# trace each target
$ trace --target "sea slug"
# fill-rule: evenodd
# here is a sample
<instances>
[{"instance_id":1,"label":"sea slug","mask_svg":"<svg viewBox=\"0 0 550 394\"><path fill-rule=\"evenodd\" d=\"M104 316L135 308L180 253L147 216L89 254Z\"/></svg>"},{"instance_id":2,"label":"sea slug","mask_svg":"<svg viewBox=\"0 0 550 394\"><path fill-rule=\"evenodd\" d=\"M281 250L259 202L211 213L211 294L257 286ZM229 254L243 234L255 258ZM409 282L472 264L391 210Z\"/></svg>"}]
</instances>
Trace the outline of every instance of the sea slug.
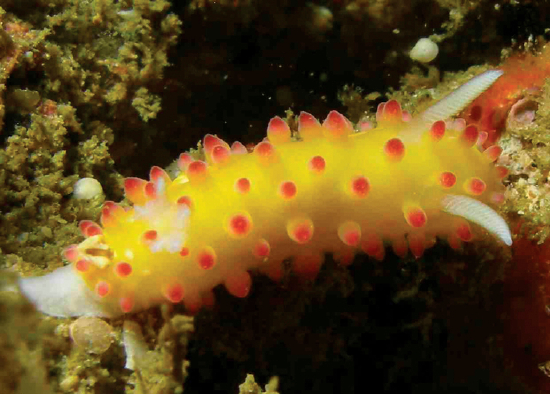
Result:
<instances>
[{"instance_id":1,"label":"sea slug","mask_svg":"<svg viewBox=\"0 0 550 394\"><path fill-rule=\"evenodd\" d=\"M349 264L355 253L361 251L378 260L384 259L386 243L400 257L410 252L418 258L440 237L447 239L452 248L471 240L475 232L468 221L478 224L506 245L513 243L505 221L490 207L503 201L501 178L506 175L506 169L492 165L501 152L498 146L481 149L485 134L459 120L444 121L464 108L503 74L493 69L473 79L424 112L411 119L394 100L381 104L377 112L377 128L356 133L351 122L334 110L321 125L311 114L303 112L298 117L298 135L293 135L287 123L278 116L270 120L266 138L250 152L239 141L229 145L214 135L207 135L203 142L206 161L196 161L184 152L177 161L182 173L173 180L159 167L151 168L149 181L128 177L124 184L126 196L134 206L125 208L113 202L105 203L99 225L90 221L79 223L85 240L66 249L64 255L71 264L42 277L24 278L19 281L22 292L44 313L56 316L88 315L114 317L166 302L183 303L190 312L213 302L212 288L222 283L236 297L246 297L251 287L251 271L263 273L277 281L283 274L282 263L290 258L295 272L306 277L315 277L328 251L344 264Z\"/></svg>"}]
</instances>

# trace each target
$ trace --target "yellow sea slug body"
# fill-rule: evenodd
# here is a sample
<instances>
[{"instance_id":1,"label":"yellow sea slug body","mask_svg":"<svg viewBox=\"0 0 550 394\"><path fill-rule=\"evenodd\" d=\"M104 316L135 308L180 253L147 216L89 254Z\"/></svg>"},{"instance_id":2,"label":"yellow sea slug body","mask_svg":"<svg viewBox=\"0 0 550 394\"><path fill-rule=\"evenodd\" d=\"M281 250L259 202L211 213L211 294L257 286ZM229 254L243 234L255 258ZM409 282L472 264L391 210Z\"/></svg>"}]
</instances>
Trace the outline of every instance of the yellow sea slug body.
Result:
<instances>
[{"instance_id":1,"label":"yellow sea slug body","mask_svg":"<svg viewBox=\"0 0 550 394\"><path fill-rule=\"evenodd\" d=\"M103 209L100 226L87 220L80 225L86 240L67 249L65 255L73 266L58 275L81 279L86 296L78 295L73 306L39 307L46 313L57 315L90 314L108 316L144 309L163 302L184 303L191 312L213 301L212 289L221 283L236 297L246 297L251 287L251 271L263 273L276 280L282 277L282 262L289 258L296 273L314 278L328 251L344 263L349 263L356 252L361 251L379 260L384 259L384 244L389 244L395 253L402 256L410 250L417 258L434 243L436 237L446 238L454 248L474 237L468 220L478 223L506 243L511 243L507 227L489 206L503 201L501 178L506 172L491 163L501 154L499 148L479 149L485 135L459 121L438 121L428 125L409 122L396 101L380 105L377 115L378 127L358 134L344 116L333 110L321 125L312 115L303 112L299 117L298 136L292 136L289 126L280 118L273 118L268 125L267 138L249 153L240 142L231 146L211 134L204 138L205 161L194 161L184 153L177 162L182 172L174 181L159 167L152 168L149 181L133 178L125 180L126 197L134 204L129 210L109 201ZM412 126L425 128L420 138L402 138ZM39 298L25 281L20 285L32 301Z\"/></svg>"}]
</instances>

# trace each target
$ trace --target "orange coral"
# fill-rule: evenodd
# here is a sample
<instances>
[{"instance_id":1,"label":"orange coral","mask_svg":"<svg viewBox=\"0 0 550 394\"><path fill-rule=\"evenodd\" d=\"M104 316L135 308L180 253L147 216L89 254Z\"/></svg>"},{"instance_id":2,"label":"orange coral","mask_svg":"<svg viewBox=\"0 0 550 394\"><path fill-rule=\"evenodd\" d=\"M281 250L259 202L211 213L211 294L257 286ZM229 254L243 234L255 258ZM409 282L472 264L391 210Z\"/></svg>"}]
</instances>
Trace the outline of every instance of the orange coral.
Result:
<instances>
[{"instance_id":1,"label":"orange coral","mask_svg":"<svg viewBox=\"0 0 550 394\"><path fill-rule=\"evenodd\" d=\"M502 306L500 312L505 325L502 338L505 357L514 374L531 388L546 393L550 391L550 379L540 370L540 365L550 360L550 341L548 335L550 324L550 289L547 284L550 276L550 241L538 246L526 237L516 238L513 248L514 259L504 282Z\"/></svg>"},{"instance_id":2,"label":"orange coral","mask_svg":"<svg viewBox=\"0 0 550 394\"><path fill-rule=\"evenodd\" d=\"M477 125L480 129L489 133L486 146L492 145L500 136L505 129L506 119L512 106L527 94L535 92L542 88L546 78L550 75L550 46L545 46L539 54L523 53L508 58L500 68L504 71L504 76L500 79L468 106L461 115L469 123Z\"/></svg>"}]
</instances>

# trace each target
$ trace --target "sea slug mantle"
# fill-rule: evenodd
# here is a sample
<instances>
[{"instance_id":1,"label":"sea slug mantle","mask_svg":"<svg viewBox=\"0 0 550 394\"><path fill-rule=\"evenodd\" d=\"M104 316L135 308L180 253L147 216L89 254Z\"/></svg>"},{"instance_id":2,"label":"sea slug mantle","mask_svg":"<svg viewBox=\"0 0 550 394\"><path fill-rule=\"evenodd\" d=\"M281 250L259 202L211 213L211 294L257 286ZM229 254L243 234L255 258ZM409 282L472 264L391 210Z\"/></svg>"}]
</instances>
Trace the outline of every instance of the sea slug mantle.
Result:
<instances>
[{"instance_id":1,"label":"sea slug mantle","mask_svg":"<svg viewBox=\"0 0 550 394\"><path fill-rule=\"evenodd\" d=\"M378 260L384 259L386 242L400 257L411 251L417 258L440 237L447 239L452 248L471 240L475 232L470 223L475 222L508 246L513 242L505 221L490 206L503 202L502 180L507 170L493 164L500 154L500 147L481 148L487 135L462 121L445 121L461 110L499 78L502 72L491 70L476 77L410 121L395 100L380 104L377 113L377 128L356 133L351 122L336 111L330 112L322 125L310 114L302 112L299 117L299 137L294 139L284 119L275 116L269 123L266 138L250 152L239 142L230 145L213 135L207 135L203 142L207 161L196 161L184 152L177 161L182 174L173 180L160 167L152 167L149 181L136 178L125 179L125 193L134 206L128 209L109 201L103 208L100 225L86 220L79 225L86 240L65 250L64 255L71 264L42 277L22 278L19 283L22 291L42 312L56 316L88 315L114 317L166 302L183 303L190 312L213 302L212 288L222 283L236 297L246 297L252 285L250 271L260 272L278 281L282 275L282 262L290 257L295 273L313 278L322 264L324 253L330 252L344 264L350 263L355 253L361 251Z\"/></svg>"}]
</instances>

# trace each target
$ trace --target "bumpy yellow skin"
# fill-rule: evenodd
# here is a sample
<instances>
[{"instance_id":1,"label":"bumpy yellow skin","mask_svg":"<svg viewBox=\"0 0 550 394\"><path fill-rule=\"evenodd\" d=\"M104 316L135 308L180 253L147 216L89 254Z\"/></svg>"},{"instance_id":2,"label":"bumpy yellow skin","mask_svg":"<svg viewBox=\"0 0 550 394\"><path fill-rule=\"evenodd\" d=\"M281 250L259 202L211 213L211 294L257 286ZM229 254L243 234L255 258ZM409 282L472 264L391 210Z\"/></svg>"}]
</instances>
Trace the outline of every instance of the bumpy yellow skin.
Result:
<instances>
[{"instance_id":1,"label":"bumpy yellow skin","mask_svg":"<svg viewBox=\"0 0 550 394\"><path fill-rule=\"evenodd\" d=\"M462 131L446 130L444 137L437 141L429 135L429 127L420 141L404 142L404 157L396 161L384 150L387 141L406 132L407 123L389 116L380 120L377 128L355 134L349 123L332 128L328 119L322 127L311 124L301 126L299 141L290 140L287 131L268 133L274 149L271 156L253 152L245 154L232 154L222 163L215 164L210 156L206 175L182 174L166 186L165 200L147 211L149 215L136 215L136 207L118 215L116 220L104 226L103 233L79 248L79 258L89 258L92 263L90 268L80 274L90 289L96 289L100 282L109 283L109 291L101 297L104 303L120 303L124 311L139 310L163 302L184 302L188 308L195 309L211 301L211 290L219 284L225 284L229 291L238 296L245 296L250 286L247 271L259 271L276 279L280 277L282 260L291 258L296 271L307 276L314 275L327 251L346 261L362 248L377 259L383 258L385 250L376 247L382 239L398 253L415 241L417 255L432 245L436 236L456 241L457 226L468 225L461 219L441 211L441 199L447 194L468 195L490 205L503 188L494 166L477 146L468 146L461 138ZM156 230L160 239L170 232L177 219L181 237L174 247L186 248L187 254L165 249L155 250L143 238L145 231ZM230 220L234 214L243 214L251 220L249 229L240 235L231 230ZM416 228L405 219L410 207L425 213L426 223ZM485 181L486 189L479 195L472 195L466 186L471 177ZM354 192L353 180L362 176L368 180L369 188L365 196ZM286 181L294 182L297 193L291 198L282 197L279 186ZM361 240L358 244L346 244L343 239L346 229L358 229ZM441 172L452 172L456 177L456 184L448 189L442 186L439 179ZM312 171L309 163L313 156L321 156L325 162L324 171ZM118 262L129 262L133 271L122 278L114 269ZM305 238L295 239L292 232L296 223L307 223ZM250 191L244 194L234 187L239 178L248 178ZM258 256L257 247L261 239L268 242L269 256ZM189 212L177 202L185 195L192 201ZM214 264L206 269L202 266L205 250Z\"/></svg>"}]
</instances>

